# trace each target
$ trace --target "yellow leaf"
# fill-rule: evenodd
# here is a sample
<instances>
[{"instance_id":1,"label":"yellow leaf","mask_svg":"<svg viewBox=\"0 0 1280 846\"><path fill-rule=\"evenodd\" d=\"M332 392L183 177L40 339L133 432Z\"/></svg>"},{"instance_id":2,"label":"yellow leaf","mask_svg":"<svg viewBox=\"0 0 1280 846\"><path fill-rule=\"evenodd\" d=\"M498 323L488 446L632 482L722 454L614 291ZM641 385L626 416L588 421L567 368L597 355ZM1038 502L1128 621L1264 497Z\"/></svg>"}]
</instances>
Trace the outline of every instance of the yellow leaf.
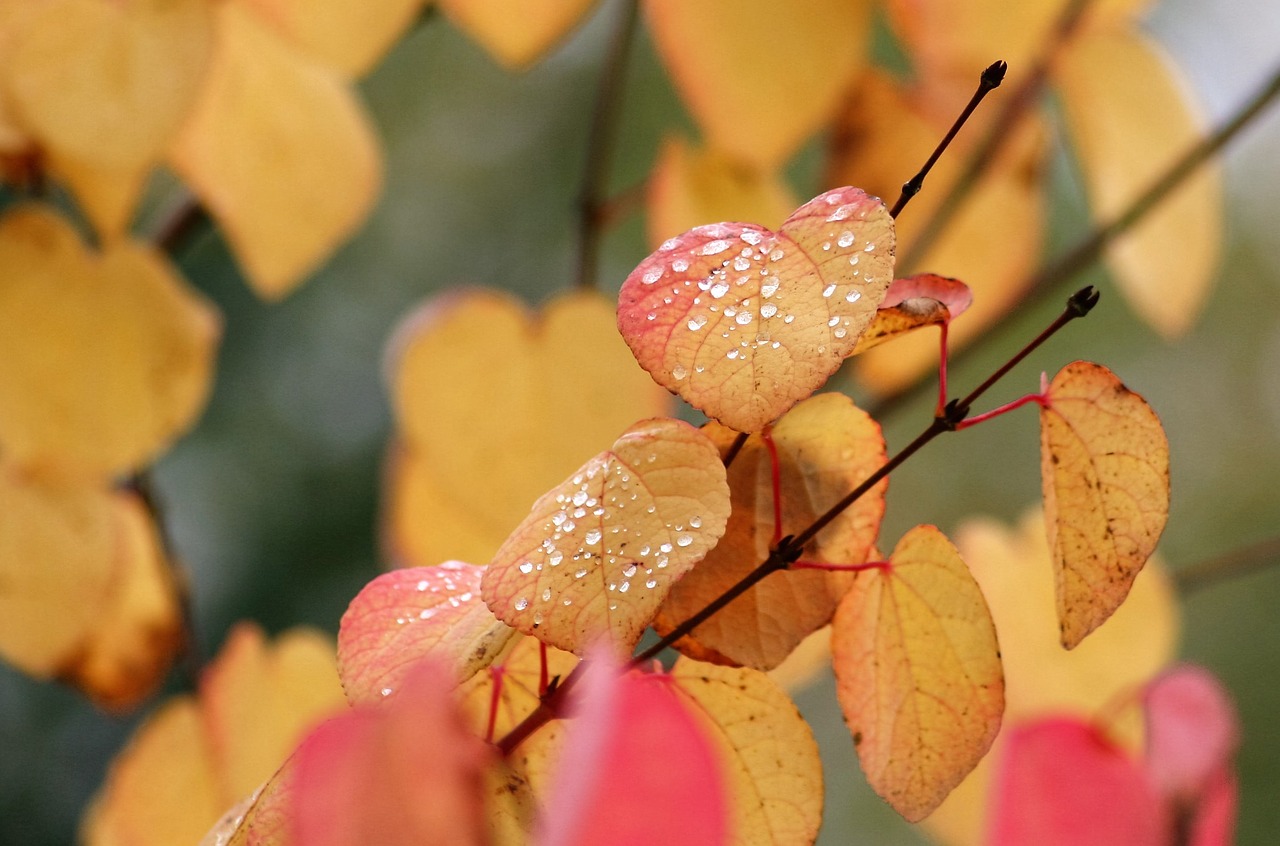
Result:
<instances>
[{"instance_id":1,"label":"yellow leaf","mask_svg":"<svg viewBox=\"0 0 1280 846\"><path fill-rule=\"evenodd\" d=\"M0 655L23 671L38 678L52 678L75 660L79 649L99 621L116 575L118 527L110 494L94 484L26 474L9 465L0 465Z\"/></svg>"},{"instance_id":2,"label":"yellow leaf","mask_svg":"<svg viewBox=\"0 0 1280 846\"><path fill-rule=\"evenodd\" d=\"M999 637L1006 682L1006 725L1050 714L1075 714L1089 719L1140 688L1174 657L1179 619L1174 594L1164 569L1153 558L1125 601L1108 623L1072 651L1063 650L1054 616L1054 580L1043 515L1035 510L1011 529L991 519L968 520L956 533L956 543L987 600ZM994 749L924 823L932 835L953 846L984 843L990 762L998 757L1002 733Z\"/></svg>"},{"instance_id":3,"label":"yellow leaf","mask_svg":"<svg viewBox=\"0 0 1280 846\"><path fill-rule=\"evenodd\" d=\"M736 161L716 149L692 147L681 138L673 136L665 140L648 181L646 226L650 245L656 247L666 239L699 225L728 220L751 222L767 228L778 227L798 204L780 174Z\"/></svg>"},{"instance_id":4,"label":"yellow leaf","mask_svg":"<svg viewBox=\"0 0 1280 846\"><path fill-rule=\"evenodd\" d=\"M370 71L403 33L411 26L427 0L279 0L236 0L250 8L282 36L304 50L316 61L350 76L361 76Z\"/></svg>"},{"instance_id":5,"label":"yellow leaf","mask_svg":"<svg viewBox=\"0 0 1280 846\"><path fill-rule=\"evenodd\" d=\"M95 228L101 242L108 243L119 240L127 234L135 210L147 180L150 167L128 168L112 168L93 164L52 151L50 155L50 169L67 185L81 209Z\"/></svg>"},{"instance_id":6,"label":"yellow leaf","mask_svg":"<svg viewBox=\"0 0 1280 846\"><path fill-rule=\"evenodd\" d=\"M515 525L527 515L530 504L636 420L664 413L671 401L636 364L618 335L612 308L601 294L579 291L555 297L536 318L509 294L474 290L434 300L406 321L390 348L392 392L405 456L392 458L387 538L400 564L433 565L450 558L487 562Z\"/></svg>"},{"instance_id":7,"label":"yellow leaf","mask_svg":"<svg viewBox=\"0 0 1280 846\"><path fill-rule=\"evenodd\" d=\"M832 645L838 697L870 786L909 821L917 821L932 812L987 752L999 729L1004 705L1004 685L995 629L980 589L955 549L935 527L920 525L906 534L894 550L888 566L861 572L835 614Z\"/></svg>"},{"instance_id":8,"label":"yellow leaf","mask_svg":"<svg viewBox=\"0 0 1280 846\"><path fill-rule=\"evenodd\" d=\"M806 846L814 841L821 822L823 801L823 778L817 745L808 726L786 694L763 673L747 668L726 668L680 658L671 671L677 692L708 725L710 738L720 747L722 763L727 771L734 836L732 842L741 846Z\"/></svg>"},{"instance_id":9,"label":"yellow leaf","mask_svg":"<svg viewBox=\"0 0 1280 846\"><path fill-rule=\"evenodd\" d=\"M782 526L775 526L771 452L760 436L749 437L728 470L732 509L725 535L705 559L672 588L654 625L664 635L707 605L765 560L777 538L802 531L885 463L885 445L878 425L843 394L827 393L802 401L780 419L770 432L778 457ZM699 658L708 648L734 663L768 671L780 664L806 636L829 622L836 606L852 584L853 574L812 569L797 569L771 574L675 645L683 652ZM882 483L837 517L805 551L805 559L844 565L862 565L875 539L883 515L886 484ZM705 430L724 455L736 436L732 430L710 423Z\"/></svg>"},{"instance_id":10,"label":"yellow leaf","mask_svg":"<svg viewBox=\"0 0 1280 846\"><path fill-rule=\"evenodd\" d=\"M1136 31L1095 32L1072 47L1055 71L1071 138L1086 183L1094 215L1100 223L1111 220L1205 134L1203 118L1190 101L1187 86L1159 45ZM1168 339L1187 331L1205 303L1215 275L1221 249L1223 220L1223 177L1221 168L1212 162L1202 166L1130 232L1110 246L1106 258L1121 291L1141 318Z\"/></svg>"},{"instance_id":11,"label":"yellow leaf","mask_svg":"<svg viewBox=\"0 0 1280 846\"><path fill-rule=\"evenodd\" d=\"M372 127L347 79L313 62L275 36L237 3L223 2L217 10L218 41L202 96L170 152L172 165L217 219L254 289L264 298L277 299L287 294L332 253L363 222L378 193L381 179L381 156Z\"/></svg>"},{"instance_id":12,"label":"yellow leaf","mask_svg":"<svg viewBox=\"0 0 1280 846\"><path fill-rule=\"evenodd\" d=\"M1169 506L1169 444L1158 418L1142 397L1126 388L1112 372L1100 365L1078 361L1064 367L1050 383L1041 413L1041 466L1047 530L1054 559L1057 606L1064 647L1073 648L1117 609L1128 594L1134 579L1154 550L1167 519Z\"/></svg>"},{"instance_id":13,"label":"yellow leaf","mask_svg":"<svg viewBox=\"0 0 1280 846\"><path fill-rule=\"evenodd\" d=\"M213 38L208 0L138 0L119 4L104 0L58 0L27 18L7 63L9 93L20 118L46 146L87 163L130 171L157 160L195 100L208 62Z\"/></svg>"},{"instance_id":14,"label":"yellow leaf","mask_svg":"<svg viewBox=\"0 0 1280 846\"><path fill-rule=\"evenodd\" d=\"M67 222L48 209L30 205L6 216L0 224L0 265L7 269L0 285L0 358L9 364L0 371L0 443L9 461L65 467L106 477L127 471L152 459L193 422L208 394L219 323L213 308L178 277L174 269L153 249L130 242L113 245L100 255L88 254Z\"/></svg>"},{"instance_id":15,"label":"yellow leaf","mask_svg":"<svg viewBox=\"0 0 1280 846\"><path fill-rule=\"evenodd\" d=\"M152 694L163 680L174 659L183 646L183 628L176 587L165 558L157 528L141 500L135 495L119 492L112 497L119 527L115 555L115 573L97 620L63 676L105 708L115 711L127 710Z\"/></svg>"},{"instance_id":16,"label":"yellow leaf","mask_svg":"<svg viewBox=\"0 0 1280 846\"><path fill-rule=\"evenodd\" d=\"M438 0L439 7L459 28L476 41L500 63L510 69L521 69L534 62L563 39L583 18L595 0Z\"/></svg>"},{"instance_id":17,"label":"yellow leaf","mask_svg":"<svg viewBox=\"0 0 1280 846\"><path fill-rule=\"evenodd\" d=\"M673 419L653 419L637 423L621 435L610 450L600 453L538 500L496 554L482 578L482 595L494 614L509 625L544 642L580 655L601 641L618 655L628 655L674 583L702 558L723 534L730 507L724 467L714 443L688 424Z\"/></svg>"},{"instance_id":18,"label":"yellow leaf","mask_svg":"<svg viewBox=\"0 0 1280 846\"><path fill-rule=\"evenodd\" d=\"M797 0L784 4L762 0L646 0L645 9L654 43L681 96L702 129L708 144L739 160L770 169L778 168L807 138L829 121L846 89L866 63L870 43L871 3L864 0Z\"/></svg>"}]
</instances>

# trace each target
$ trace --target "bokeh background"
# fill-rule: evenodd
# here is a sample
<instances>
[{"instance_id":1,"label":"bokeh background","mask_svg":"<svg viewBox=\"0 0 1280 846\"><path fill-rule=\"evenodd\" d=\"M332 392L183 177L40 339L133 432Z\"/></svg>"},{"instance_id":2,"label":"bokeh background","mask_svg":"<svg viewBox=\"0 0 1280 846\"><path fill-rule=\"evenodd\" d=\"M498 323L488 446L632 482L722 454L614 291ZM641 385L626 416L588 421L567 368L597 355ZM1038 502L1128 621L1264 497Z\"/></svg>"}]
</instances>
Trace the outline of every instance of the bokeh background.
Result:
<instances>
[{"instance_id":1,"label":"bokeh background","mask_svg":"<svg viewBox=\"0 0 1280 846\"><path fill-rule=\"evenodd\" d=\"M198 426L159 463L154 476L172 538L189 570L199 648L212 655L233 621L252 617L273 632L303 622L333 631L349 599L382 568L376 537L381 461L390 421L381 360L385 342L400 318L426 296L462 283L504 287L535 303L569 284L574 255L573 208L582 170L590 104L616 3L604 1L568 42L523 75L505 72L439 15L428 16L361 85L386 145L387 183L378 209L359 235L299 291L279 305L264 304L249 293L218 234L202 234L178 257L184 273L225 312L225 331L213 398ZM1103 289L1103 305L1088 319L1055 339L989 399L994 404L1033 389L1037 375L1081 356L1106 363L1159 410L1173 449L1173 510L1160 552L1175 570L1280 533L1280 231L1280 108L1228 148L1227 243L1215 293L1194 331L1167 344L1129 313L1100 268L1076 279ZM0 845L73 843L79 814L137 720L106 717L70 691L0 667ZM1240 843L1272 843L1280 822L1280 647L1280 560L1249 575L1212 584L1185 597L1182 657L1209 665L1231 689L1242 715ZM934 522L947 531L975 512L1013 521L1039 498L1037 431L1027 414L944 439L893 477L884 536L893 539L918 522ZM1280 7L1269 0L1163 0L1146 24L1177 60L1213 120L1228 115L1280 63ZM866 789L828 680L819 680L799 700L820 738L828 785L823 843L918 843L922 839ZM690 124L643 34L628 75L614 178L616 186L635 184L646 174L665 129ZM1059 310L1060 297L1009 320L954 371L954 385L971 385ZM1048 255L1075 241L1089 226L1069 157L1060 152L1053 167L1055 206ZM600 278L613 291L646 251L639 219L631 219L607 237ZM922 395L898 407L884 423L891 448L905 444L931 415L931 397ZM811 194L812 157L801 156L795 172L800 196Z\"/></svg>"}]
</instances>

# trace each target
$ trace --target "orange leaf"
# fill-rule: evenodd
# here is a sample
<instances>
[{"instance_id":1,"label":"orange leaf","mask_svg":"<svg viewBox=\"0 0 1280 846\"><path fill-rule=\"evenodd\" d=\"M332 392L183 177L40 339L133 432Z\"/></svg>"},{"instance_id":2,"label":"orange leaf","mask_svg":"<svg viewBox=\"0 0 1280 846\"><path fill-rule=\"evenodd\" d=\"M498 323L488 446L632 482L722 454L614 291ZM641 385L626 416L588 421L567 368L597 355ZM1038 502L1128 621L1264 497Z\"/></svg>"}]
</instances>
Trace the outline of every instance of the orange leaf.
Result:
<instances>
[{"instance_id":1,"label":"orange leaf","mask_svg":"<svg viewBox=\"0 0 1280 846\"><path fill-rule=\"evenodd\" d=\"M136 0L127 4L99 0L57 0L28 18L6 59L10 94L20 118L47 147L85 162L110 168L137 169L158 159L196 99L211 51L212 29L208 0Z\"/></svg>"},{"instance_id":2,"label":"orange leaf","mask_svg":"<svg viewBox=\"0 0 1280 846\"><path fill-rule=\"evenodd\" d=\"M283 37L304 50L314 60L350 76L361 76L370 71L412 23L428 0L375 0L371 2L352 2L348 0L237 0L251 9Z\"/></svg>"},{"instance_id":3,"label":"orange leaf","mask_svg":"<svg viewBox=\"0 0 1280 846\"><path fill-rule=\"evenodd\" d=\"M995 629L981 591L955 549L935 527L919 526L907 533L897 545L887 567L861 572L837 611L833 625L833 655L839 699L869 784L905 818L914 822L930 814L983 757L998 732L1004 705L1004 685Z\"/></svg>"},{"instance_id":4,"label":"orange leaf","mask_svg":"<svg viewBox=\"0 0 1280 846\"><path fill-rule=\"evenodd\" d=\"M1169 444L1158 418L1142 397L1126 388L1113 373L1100 365L1078 361L1064 367L1050 383L1041 416L1041 460L1045 516L1056 576L1056 595L1063 645L1070 650L1108 618L1125 599L1136 576L1153 551L1167 519L1169 504Z\"/></svg>"},{"instance_id":5,"label":"orange leaf","mask_svg":"<svg viewBox=\"0 0 1280 846\"><path fill-rule=\"evenodd\" d=\"M812 134L827 123L852 78L865 66L870 37L872 3L862 0L798 0L782 5L766 0L703 0L692 4L682 0L646 0L645 8L654 43L679 92L710 143L735 158L771 169L779 166Z\"/></svg>"},{"instance_id":6,"label":"orange leaf","mask_svg":"<svg viewBox=\"0 0 1280 846\"><path fill-rule=\"evenodd\" d=\"M972 302L972 292L968 286L958 280L931 274L918 274L914 276L893 280L872 322L851 354L856 355L884 342L929 325L945 325L965 311Z\"/></svg>"},{"instance_id":7,"label":"orange leaf","mask_svg":"<svg viewBox=\"0 0 1280 846\"><path fill-rule=\"evenodd\" d=\"M438 0L439 7L457 26L485 48L496 60L509 69L519 69L533 63L565 37L584 17L595 0L464 0Z\"/></svg>"},{"instance_id":8,"label":"orange leaf","mask_svg":"<svg viewBox=\"0 0 1280 846\"><path fill-rule=\"evenodd\" d=\"M101 243L112 243L126 236L137 204L146 185L150 167L120 168L103 167L51 151L49 155L49 167L59 180L64 182L74 196L78 205L98 233Z\"/></svg>"},{"instance_id":9,"label":"orange leaf","mask_svg":"<svg viewBox=\"0 0 1280 846\"><path fill-rule=\"evenodd\" d=\"M482 596L498 618L526 634L579 655L600 639L620 654L629 653L674 583L699 561L723 534L730 507L724 468L714 444L690 425L671 419L655 419L635 424L615 442L612 449L595 456L570 477L539 499L500 549L482 578Z\"/></svg>"},{"instance_id":10,"label":"orange leaf","mask_svg":"<svg viewBox=\"0 0 1280 846\"><path fill-rule=\"evenodd\" d=\"M1070 133L1097 220L1110 221L1205 134L1203 118L1189 100L1188 86L1156 42L1136 31L1105 31L1091 34L1068 51L1054 71ZM1216 275L1223 233L1223 176L1221 168L1211 162L1201 167L1153 211L1109 248L1106 258L1121 291L1141 318L1167 338L1182 335L1192 324L1205 302Z\"/></svg>"},{"instance_id":11,"label":"orange leaf","mask_svg":"<svg viewBox=\"0 0 1280 846\"><path fill-rule=\"evenodd\" d=\"M41 206L27 206L7 215L0 224L0 265L7 269L0 286L0 358L9 364L0 371L0 442L8 460L29 464L53 465L108 477L148 462L190 425L203 405L209 389L219 323L213 308L182 281L166 260L149 247L131 243L115 244L99 255L88 254L69 223Z\"/></svg>"},{"instance_id":12,"label":"orange leaf","mask_svg":"<svg viewBox=\"0 0 1280 846\"><path fill-rule=\"evenodd\" d=\"M771 452L759 436L749 438L728 470L732 509L724 538L693 571L676 583L663 605L654 627L663 635L707 605L766 559L777 537L799 533L885 463L885 445L878 425L843 394L819 394L794 406L772 429L780 474L782 526L775 526ZM732 662L766 670L777 666L809 634L829 622L838 603L852 584L852 574L808 569L797 569L770 575L675 645L683 652L699 658L709 648ZM863 564L879 529L887 484L883 482L834 520L806 550L805 558L846 565ZM709 423L705 431L724 453L736 437L731 430Z\"/></svg>"},{"instance_id":13,"label":"orange leaf","mask_svg":"<svg viewBox=\"0 0 1280 846\"><path fill-rule=\"evenodd\" d=\"M530 503L637 420L666 412L670 399L637 365L619 337L608 300L595 292L575 291L550 300L535 317L516 298L497 292L472 290L434 299L404 322L388 349L391 389L403 445L392 458L387 543L400 563L431 565L450 558L487 562L510 532L527 514Z\"/></svg>"},{"instance_id":14,"label":"orange leaf","mask_svg":"<svg viewBox=\"0 0 1280 846\"><path fill-rule=\"evenodd\" d=\"M515 631L497 620L480 598L480 583L484 568L450 560L437 566L396 570L373 579L352 601L341 621L338 639L339 674L349 701L353 704L376 701L396 690L409 670L421 658L430 656L453 671L456 682L462 682L484 668L505 648Z\"/></svg>"},{"instance_id":15,"label":"orange leaf","mask_svg":"<svg viewBox=\"0 0 1280 846\"><path fill-rule=\"evenodd\" d=\"M821 822L823 802L823 775L817 744L809 727L785 693L764 674L748 668L725 668L681 657L670 672L675 690L705 721L720 750L720 759L727 772L731 816L734 821L733 842L742 846L806 846L814 841Z\"/></svg>"},{"instance_id":16,"label":"orange leaf","mask_svg":"<svg viewBox=\"0 0 1280 846\"><path fill-rule=\"evenodd\" d=\"M256 293L272 300L286 295L333 252L364 220L379 190L381 161L375 134L349 83L340 75L312 62L272 33L237 2L223 2L217 7L218 40L203 95L170 151L171 164L217 219Z\"/></svg>"},{"instance_id":17,"label":"orange leaf","mask_svg":"<svg viewBox=\"0 0 1280 846\"><path fill-rule=\"evenodd\" d=\"M714 148L693 148L680 138L672 136L665 141L648 180L646 228L650 244L656 247L667 238L707 222L726 220L741 220L767 227L779 226L797 204L780 174L738 162Z\"/></svg>"},{"instance_id":18,"label":"orange leaf","mask_svg":"<svg viewBox=\"0 0 1280 846\"><path fill-rule=\"evenodd\" d=\"M820 387L844 360L870 322L893 276L894 225L882 203L854 188L840 188L821 195L797 209L776 234L759 226L735 223L700 226L666 242L630 273L619 294L618 327L641 365L659 383L724 424L743 432L756 432Z\"/></svg>"}]
</instances>

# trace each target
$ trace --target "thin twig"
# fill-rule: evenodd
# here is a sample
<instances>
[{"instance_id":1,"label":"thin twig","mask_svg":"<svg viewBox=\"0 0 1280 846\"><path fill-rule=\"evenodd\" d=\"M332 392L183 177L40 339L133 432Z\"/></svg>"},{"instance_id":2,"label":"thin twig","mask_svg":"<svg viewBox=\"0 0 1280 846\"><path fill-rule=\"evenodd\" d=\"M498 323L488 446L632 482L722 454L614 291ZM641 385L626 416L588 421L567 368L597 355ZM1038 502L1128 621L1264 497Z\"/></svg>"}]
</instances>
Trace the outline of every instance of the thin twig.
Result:
<instances>
[{"instance_id":1,"label":"thin twig","mask_svg":"<svg viewBox=\"0 0 1280 846\"><path fill-rule=\"evenodd\" d=\"M187 245L192 237L210 221L207 211L194 195L184 189L181 194L157 226L150 240L155 247L171 257L176 257Z\"/></svg>"},{"instance_id":2,"label":"thin twig","mask_svg":"<svg viewBox=\"0 0 1280 846\"><path fill-rule=\"evenodd\" d=\"M1280 537L1273 537L1253 544L1232 550L1222 555L1180 568L1174 572L1173 577L1179 592L1185 597L1205 588L1226 580L1238 578L1280 564Z\"/></svg>"}]
</instances>

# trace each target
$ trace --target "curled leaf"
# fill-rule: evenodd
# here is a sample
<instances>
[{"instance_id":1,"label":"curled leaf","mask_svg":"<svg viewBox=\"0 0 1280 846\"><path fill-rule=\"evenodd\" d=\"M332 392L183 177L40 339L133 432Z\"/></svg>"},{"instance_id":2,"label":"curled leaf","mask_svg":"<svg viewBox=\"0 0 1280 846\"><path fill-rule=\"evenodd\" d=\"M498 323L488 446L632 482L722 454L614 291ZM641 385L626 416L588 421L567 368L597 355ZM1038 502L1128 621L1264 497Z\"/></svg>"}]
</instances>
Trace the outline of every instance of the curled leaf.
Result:
<instances>
[{"instance_id":1,"label":"curled leaf","mask_svg":"<svg viewBox=\"0 0 1280 846\"><path fill-rule=\"evenodd\" d=\"M862 571L837 610L833 626L833 659L839 699L869 784L909 821L917 821L930 814L983 757L998 733L1004 705L1004 683L995 629L981 591L953 546L935 527L919 526L907 533L897 545L886 567Z\"/></svg>"},{"instance_id":2,"label":"curled leaf","mask_svg":"<svg viewBox=\"0 0 1280 846\"><path fill-rule=\"evenodd\" d=\"M1065 366L1050 383L1041 412L1041 460L1045 516L1056 575L1057 609L1065 648L1072 648L1109 617L1125 599L1136 576L1153 551L1167 519L1169 506L1169 445L1159 419L1141 396L1127 389L1113 373L1101 365L1080 361Z\"/></svg>"},{"instance_id":3,"label":"curled leaf","mask_svg":"<svg viewBox=\"0 0 1280 846\"><path fill-rule=\"evenodd\" d=\"M861 337L851 355L857 355L873 347L925 326L948 324L967 309L973 300L972 291L963 282L934 274L918 274L914 276L893 280L871 324Z\"/></svg>"},{"instance_id":4,"label":"curled leaf","mask_svg":"<svg viewBox=\"0 0 1280 846\"><path fill-rule=\"evenodd\" d=\"M619 296L618 327L642 367L659 383L713 418L740 432L757 432L821 386L847 356L874 315L893 276L894 224L880 201L853 187L826 192L797 209L776 233L752 224L726 223L701 226L669 240L636 267L624 282Z\"/></svg>"},{"instance_id":5,"label":"curled leaf","mask_svg":"<svg viewBox=\"0 0 1280 846\"><path fill-rule=\"evenodd\" d=\"M702 558L723 534L730 506L724 468L715 446L693 426L671 419L655 419L635 424L616 441L611 450L599 454L539 500L499 550L482 579L482 596L497 617L519 630L578 655L602 638L621 654L629 653L674 583Z\"/></svg>"},{"instance_id":6,"label":"curled leaf","mask_svg":"<svg viewBox=\"0 0 1280 846\"><path fill-rule=\"evenodd\" d=\"M350 604L342 618L338 638L339 673L349 701L353 704L376 701L398 689L406 673L422 658L430 656L453 671L456 683L464 681L489 664L516 632L496 619L480 598L480 583L484 568L450 560L434 567L400 569L381 575L366 585Z\"/></svg>"}]
</instances>

